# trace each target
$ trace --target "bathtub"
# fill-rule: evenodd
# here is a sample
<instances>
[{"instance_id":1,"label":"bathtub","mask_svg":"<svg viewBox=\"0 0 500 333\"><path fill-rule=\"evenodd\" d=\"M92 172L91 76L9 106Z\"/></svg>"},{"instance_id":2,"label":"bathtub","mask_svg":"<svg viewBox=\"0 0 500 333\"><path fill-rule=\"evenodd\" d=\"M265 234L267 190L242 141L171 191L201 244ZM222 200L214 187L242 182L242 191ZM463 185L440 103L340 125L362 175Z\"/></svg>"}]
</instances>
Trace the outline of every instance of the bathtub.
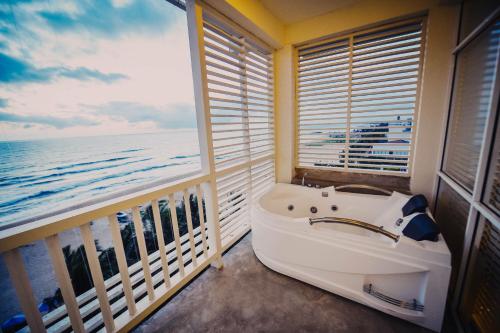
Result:
<instances>
[{"instance_id":1,"label":"bathtub","mask_svg":"<svg viewBox=\"0 0 500 333\"><path fill-rule=\"evenodd\" d=\"M451 255L441 235L437 241L416 241L402 235L404 224L397 226L396 222L402 215L401 209L410 197L395 191L389 196L336 192L334 187L318 189L288 184L277 184L252 205L252 246L257 257L264 265L276 271L381 311L435 331L441 330L451 269ZM333 223L310 223L310 219L320 217L336 218L340 217L367 222L379 229L375 231L347 224Z\"/></svg>"}]
</instances>

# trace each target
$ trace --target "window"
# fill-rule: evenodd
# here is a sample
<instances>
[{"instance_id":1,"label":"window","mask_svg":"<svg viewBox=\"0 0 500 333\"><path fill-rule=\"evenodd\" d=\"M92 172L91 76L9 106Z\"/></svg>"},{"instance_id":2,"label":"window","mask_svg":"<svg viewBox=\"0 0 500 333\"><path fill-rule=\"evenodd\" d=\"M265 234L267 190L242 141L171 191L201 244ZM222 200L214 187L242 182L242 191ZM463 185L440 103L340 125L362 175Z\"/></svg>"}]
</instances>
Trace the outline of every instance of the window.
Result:
<instances>
[{"instance_id":1,"label":"window","mask_svg":"<svg viewBox=\"0 0 500 333\"><path fill-rule=\"evenodd\" d=\"M458 273L462 260L462 255L464 248L464 240L470 207L469 203L456 192L445 182L441 180L439 184L438 198L434 215L439 224L442 233L450 250L452 257L452 271L450 279L450 292L454 290L457 280Z\"/></svg>"},{"instance_id":2,"label":"window","mask_svg":"<svg viewBox=\"0 0 500 333\"><path fill-rule=\"evenodd\" d=\"M217 184L219 215L223 245L227 246L240 235L249 229L249 212L251 199L255 199L275 182L274 165L274 139L273 70L272 55L270 51L261 47L250 38L238 32L238 28L231 28L215 20L205 19L204 26L204 40L208 95L215 168L217 175Z\"/></svg>"},{"instance_id":3,"label":"window","mask_svg":"<svg viewBox=\"0 0 500 333\"><path fill-rule=\"evenodd\" d=\"M359 32L314 45L306 45L298 48L297 94L298 104L298 139L297 164L301 167L321 167L369 172L405 174L409 173L416 119L417 102L424 42L423 19L419 19L371 30Z\"/></svg>"},{"instance_id":4,"label":"window","mask_svg":"<svg viewBox=\"0 0 500 333\"><path fill-rule=\"evenodd\" d=\"M500 310L498 299L500 295L500 281L498 277L500 274L500 249L497 247L500 242L500 230L490 221L482 217L479 223L475 243L472 250L470 262L469 273L467 278L465 291L459 308L460 318L467 331L476 332L498 332L500 325L500 318L498 314Z\"/></svg>"},{"instance_id":5,"label":"window","mask_svg":"<svg viewBox=\"0 0 500 333\"><path fill-rule=\"evenodd\" d=\"M498 59L499 36L500 22L497 22L466 47L458 53L451 111L448 129L443 171L471 192L475 186L475 181L486 123L491 105L495 69Z\"/></svg>"}]
</instances>

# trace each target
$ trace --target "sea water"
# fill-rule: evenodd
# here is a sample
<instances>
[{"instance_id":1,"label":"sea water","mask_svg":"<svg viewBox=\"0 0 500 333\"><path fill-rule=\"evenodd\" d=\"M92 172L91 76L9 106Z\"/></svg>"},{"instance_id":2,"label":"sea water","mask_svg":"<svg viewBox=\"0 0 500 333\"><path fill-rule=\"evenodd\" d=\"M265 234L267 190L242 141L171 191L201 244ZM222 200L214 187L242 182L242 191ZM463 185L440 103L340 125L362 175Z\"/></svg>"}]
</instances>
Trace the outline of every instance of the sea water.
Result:
<instances>
[{"instance_id":1,"label":"sea water","mask_svg":"<svg viewBox=\"0 0 500 333\"><path fill-rule=\"evenodd\" d=\"M0 142L0 226L4 227L9 223L17 223L27 220L36 220L38 216L45 216L53 212L90 200L162 179L200 170L199 148L196 129L179 129L157 133L50 139L27 141L8 141Z\"/></svg>"}]
</instances>

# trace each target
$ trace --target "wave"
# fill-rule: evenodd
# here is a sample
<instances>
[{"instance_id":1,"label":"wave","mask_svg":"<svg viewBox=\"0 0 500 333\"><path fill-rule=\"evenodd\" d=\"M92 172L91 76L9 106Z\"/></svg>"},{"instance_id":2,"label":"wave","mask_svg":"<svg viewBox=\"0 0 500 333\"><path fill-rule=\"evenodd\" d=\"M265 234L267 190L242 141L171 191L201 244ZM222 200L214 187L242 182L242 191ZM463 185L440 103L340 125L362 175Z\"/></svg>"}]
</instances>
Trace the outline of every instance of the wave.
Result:
<instances>
[{"instance_id":1,"label":"wave","mask_svg":"<svg viewBox=\"0 0 500 333\"><path fill-rule=\"evenodd\" d=\"M178 155L172 158L175 159L182 159L196 157L200 155L201 154L195 154L191 155Z\"/></svg>"},{"instance_id":2,"label":"wave","mask_svg":"<svg viewBox=\"0 0 500 333\"><path fill-rule=\"evenodd\" d=\"M76 167L90 165L101 163L118 161L132 158L130 157L119 157L115 158L110 158L110 159L94 161L77 163L63 166L61 166L49 169L47 170L61 170L70 169Z\"/></svg>"},{"instance_id":3,"label":"wave","mask_svg":"<svg viewBox=\"0 0 500 333\"><path fill-rule=\"evenodd\" d=\"M56 182L63 180L63 178L59 178L57 179L56 179L44 181L32 183L20 185L19 187L24 188L31 187L35 186L44 185Z\"/></svg>"},{"instance_id":4,"label":"wave","mask_svg":"<svg viewBox=\"0 0 500 333\"><path fill-rule=\"evenodd\" d=\"M120 151L118 152L121 153L136 152L146 150L143 148L139 148L141 149L131 149Z\"/></svg>"},{"instance_id":5,"label":"wave","mask_svg":"<svg viewBox=\"0 0 500 333\"><path fill-rule=\"evenodd\" d=\"M144 159L136 160L123 163L109 165L98 167L77 170L73 170L64 172L59 172L37 177L33 176L27 176L22 179L20 179L24 177L15 177L3 182L0 179L0 188L6 186L19 184L21 181L36 182L43 180L48 179L55 177L61 177L69 175L85 173L88 172L104 170L131 164L147 161L153 158L146 158ZM30 184L24 184L25 187Z\"/></svg>"},{"instance_id":6,"label":"wave","mask_svg":"<svg viewBox=\"0 0 500 333\"><path fill-rule=\"evenodd\" d=\"M127 171L109 175L95 179L92 179L84 182L80 182L72 184L65 186L59 187L53 190L44 190L32 195L25 196L20 198L4 202L0 202L0 209L17 205L21 203L33 200L37 200L43 198L81 187L86 186L103 181L122 177L137 173L150 171L152 170L164 168L182 164L176 163L156 165L135 170Z\"/></svg>"}]
</instances>

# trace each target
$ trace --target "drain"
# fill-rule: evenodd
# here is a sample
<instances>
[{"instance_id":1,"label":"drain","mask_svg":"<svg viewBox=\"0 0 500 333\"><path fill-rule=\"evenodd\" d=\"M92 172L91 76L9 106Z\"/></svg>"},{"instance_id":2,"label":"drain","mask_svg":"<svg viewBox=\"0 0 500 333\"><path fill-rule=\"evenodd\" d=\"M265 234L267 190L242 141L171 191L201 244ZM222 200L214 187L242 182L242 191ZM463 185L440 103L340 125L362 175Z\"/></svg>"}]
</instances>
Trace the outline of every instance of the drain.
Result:
<instances>
[{"instance_id":1,"label":"drain","mask_svg":"<svg viewBox=\"0 0 500 333\"><path fill-rule=\"evenodd\" d=\"M310 212L314 214L317 213L318 209L316 207L313 206L310 208Z\"/></svg>"},{"instance_id":2,"label":"drain","mask_svg":"<svg viewBox=\"0 0 500 333\"><path fill-rule=\"evenodd\" d=\"M294 205L290 205L292 204L288 205L288 207L287 207L289 211L292 211L294 209Z\"/></svg>"},{"instance_id":3,"label":"drain","mask_svg":"<svg viewBox=\"0 0 500 333\"><path fill-rule=\"evenodd\" d=\"M335 205L332 205L331 208L332 211L337 211L338 209L339 208Z\"/></svg>"}]
</instances>

